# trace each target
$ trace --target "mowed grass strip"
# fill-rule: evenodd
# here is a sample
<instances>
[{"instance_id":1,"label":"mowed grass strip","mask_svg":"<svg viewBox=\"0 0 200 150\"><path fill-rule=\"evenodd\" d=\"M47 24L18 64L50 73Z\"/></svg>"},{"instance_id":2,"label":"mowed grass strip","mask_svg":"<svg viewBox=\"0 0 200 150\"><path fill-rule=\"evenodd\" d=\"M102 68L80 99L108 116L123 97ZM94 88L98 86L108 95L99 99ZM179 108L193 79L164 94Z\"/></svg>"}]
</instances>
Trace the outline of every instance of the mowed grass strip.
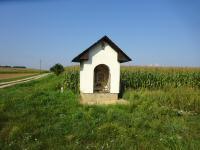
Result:
<instances>
[{"instance_id":1,"label":"mowed grass strip","mask_svg":"<svg viewBox=\"0 0 200 150\"><path fill-rule=\"evenodd\" d=\"M0 145L1 149L200 149L200 120L199 107L195 108L195 103L199 105L199 90L192 88L173 88L168 91L164 89L154 91L145 89L136 91L132 90L125 91L124 97L128 99L131 103L130 105L91 106L79 105L79 93L74 93L67 89L62 94L60 91L60 86L63 82L65 77L64 75L58 77L51 75L43 79L12 87L5 89L0 89ZM188 102L192 97L191 107ZM182 100L188 103L181 102Z\"/></svg>"}]
</instances>

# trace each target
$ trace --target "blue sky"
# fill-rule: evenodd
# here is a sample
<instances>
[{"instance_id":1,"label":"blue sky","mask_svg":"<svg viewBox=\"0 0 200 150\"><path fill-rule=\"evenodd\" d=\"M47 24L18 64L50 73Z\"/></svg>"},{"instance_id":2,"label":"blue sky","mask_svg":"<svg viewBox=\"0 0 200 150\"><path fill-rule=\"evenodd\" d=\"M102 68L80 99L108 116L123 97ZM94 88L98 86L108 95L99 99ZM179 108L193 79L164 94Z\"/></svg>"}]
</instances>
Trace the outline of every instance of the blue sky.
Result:
<instances>
[{"instance_id":1,"label":"blue sky","mask_svg":"<svg viewBox=\"0 0 200 150\"><path fill-rule=\"evenodd\" d=\"M42 67L46 69L56 63L61 63L64 65L71 65L71 59L95 42L104 35L107 35L134 60L127 65L154 65L156 64L164 66L195 66L200 67L200 1L196 0L118 0L86 0L82 1L78 0L0 0L0 65L23 65L34 68L39 68L39 61L42 60Z\"/></svg>"}]
</instances>

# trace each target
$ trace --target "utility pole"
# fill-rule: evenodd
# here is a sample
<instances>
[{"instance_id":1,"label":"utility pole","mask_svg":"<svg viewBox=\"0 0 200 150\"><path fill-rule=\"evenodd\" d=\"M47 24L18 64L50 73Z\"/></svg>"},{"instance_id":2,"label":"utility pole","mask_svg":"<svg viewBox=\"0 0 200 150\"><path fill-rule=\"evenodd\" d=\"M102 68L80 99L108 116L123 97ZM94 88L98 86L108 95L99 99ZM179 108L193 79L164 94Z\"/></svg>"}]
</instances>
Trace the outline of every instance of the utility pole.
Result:
<instances>
[{"instance_id":1,"label":"utility pole","mask_svg":"<svg viewBox=\"0 0 200 150\"><path fill-rule=\"evenodd\" d=\"M40 73L41 75L41 70L42 60L40 58Z\"/></svg>"}]
</instances>

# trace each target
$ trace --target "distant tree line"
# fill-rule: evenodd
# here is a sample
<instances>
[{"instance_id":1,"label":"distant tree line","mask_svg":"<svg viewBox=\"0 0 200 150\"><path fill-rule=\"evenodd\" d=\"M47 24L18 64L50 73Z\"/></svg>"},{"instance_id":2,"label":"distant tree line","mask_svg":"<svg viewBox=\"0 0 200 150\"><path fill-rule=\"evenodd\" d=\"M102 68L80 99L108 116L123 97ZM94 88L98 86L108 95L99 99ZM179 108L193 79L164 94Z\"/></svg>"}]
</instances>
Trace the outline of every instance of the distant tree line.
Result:
<instances>
[{"instance_id":1,"label":"distant tree line","mask_svg":"<svg viewBox=\"0 0 200 150\"><path fill-rule=\"evenodd\" d=\"M26 66L10 66L6 65L2 66L0 64L0 67L5 68L26 68Z\"/></svg>"}]
</instances>

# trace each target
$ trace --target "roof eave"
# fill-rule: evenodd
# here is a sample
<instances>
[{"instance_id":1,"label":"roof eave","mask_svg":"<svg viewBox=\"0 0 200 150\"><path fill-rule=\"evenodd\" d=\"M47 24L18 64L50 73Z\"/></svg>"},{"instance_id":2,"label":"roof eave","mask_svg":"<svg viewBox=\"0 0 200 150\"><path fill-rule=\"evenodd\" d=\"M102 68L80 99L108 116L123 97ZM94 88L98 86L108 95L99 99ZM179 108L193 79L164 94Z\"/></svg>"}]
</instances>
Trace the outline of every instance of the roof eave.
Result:
<instances>
[{"instance_id":1,"label":"roof eave","mask_svg":"<svg viewBox=\"0 0 200 150\"><path fill-rule=\"evenodd\" d=\"M88 48L73 59L72 62L80 62L86 60L88 60L88 56L89 58L88 54L89 50L101 41L108 42L109 46L110 45L116 52L117 50L118 56L120 55L123 55L124 58L120 58L120 60L118 57L118 61L121 63L124 63L130 61L132 61L130 57L129 58L127 54L126 56L126 53L121 50L115 43L106 36L103 37ZM84 57L81 56L85 55L84 56Z\"/></svg>"}]
</instances>

